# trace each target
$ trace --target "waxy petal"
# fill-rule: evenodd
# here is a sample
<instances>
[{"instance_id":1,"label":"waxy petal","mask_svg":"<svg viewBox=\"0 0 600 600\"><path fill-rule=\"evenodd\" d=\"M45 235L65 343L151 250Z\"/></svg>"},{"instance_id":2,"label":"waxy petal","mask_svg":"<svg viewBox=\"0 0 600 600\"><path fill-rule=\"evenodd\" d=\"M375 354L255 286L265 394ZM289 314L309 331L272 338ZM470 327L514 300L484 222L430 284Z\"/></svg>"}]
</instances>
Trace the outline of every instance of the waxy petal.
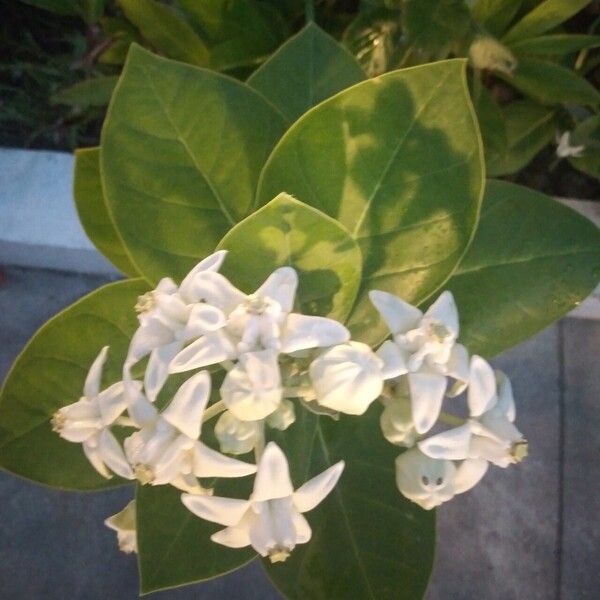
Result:
<instances>
[{"instance_id":1,"label":"waxy petal","mask_svg":"<svg viewBox=\"0 0 600 600\"><path fill-rule=\"evenodd\" d=\"M400 349L397 344L389 340L383 343L376 352L376 354L383 362L382 374L384 379L393 379L408 372L407 362L408 360L408 353Z\"/></svg>"},{"instance_id":2,"label":"waxy petal","mask_svg":"<svg viewBox=\"0 0 600 600\"><path fill-rule=\"evenodd\" d=\"M202 478L211 477L225 477L229 478L246 476L254 473L258 470L256 465L248 463L228 457L212 449L200 442L195 445L194 452L194 474L198 477Z\"/></svg>"},{"instance_id":3,"label":"waxy petal","mask_svg":"<svg viewBox=\"0 0 600 600\"><path fill-rule=\"evenodd\" d=\"M132 366L150 353L154 349L173 342L175 338L173 330L157 318L149 318L145 323L137 329L132 338L128 351L127 357L125 361L124 372L127 373Z\"/></svg>"},{"instance_id":4,"label":"waxy petal","mask_svg":"<svg viewBox=\"0 0 600 600\"><path fill-rule=\"evenodd\" d=\"M291 353L311 348L331 346L346 342L350 339L350 333L343 325L334 320L322 317L302 315L295 313L290 313L287 318L284 330L281 337L281 352L286 353Z\"/></svg>"},{"instance_id":5,"label":"waxy petal","mask_svg":"<svg viewBox=\"0 0 600 600\"><path fill-rule=\"evenodd\" d=\"M454 480L454 487L457 494L466 492L474 487L484 476L488 468L489 464L486 460L478 459L467 459L458 466Z\"/></svg>"},{"instance_id":6,"label":"waxy petal","mask_svg":"<svg viewBox=\"0 0 600 600\"><path fill-rule=\"evenodd\" d=\"M453 295L450 291L444 291L426 311L425 316L436 320L444 324L449 331L456 337L459 335L459 321L458 312Z\"/></svg>"},{"instance_id":7,"label":"waxy petal","mask_svg":"<svg viewBox=\"0 0 600 600\"><path fill-rule=\"evenodd\" d=\"M278 303L281 307L284 313L290 313L293 308L296 291L298 283L298 277L296 271L290 267L282 267L275 270L259 288L254 295L270 298Z\"/></svg>"},{"instance_id":8,"label":"waxy petal","mask_svg":"<svg viewBox=\"0 0 600 600\"><path fill-rule=\"evenodd\" d=\"M126 479L133 479L134 475L126 458L124 452L116 438L108 429L104 429L99 435L98 440L98 451L103 462L116 474Z\"/></svg>"},{"instance_id":9,"label":"waxy petal","mask_svg":"<svg viewBox=\"0 0 600 600\"><path fill-rule=\"evenodd\" d=\"M454 460L459 460L466 459L469 455L469 446L472 435L470 424L466 424L438 434L419 442L418 447L424 454L432 458Z\"/></svg>"},{"instance_id":10,"label":"waxy petal","mask_svg":"<svg viewBox=\"0 0 600 600\"><path fill-rule=\"evenodd\" d=\"M97 403L101 418L102 425L107 427L113 424L120 415L127 409L128 401L125 391L125 386L123 382L118 382L101 392L97 397Z\"/></svg>"},{"instance_id":11,"label":"waxy petal","mask_svg":"<svg viewBox=\"0 0 600 600\"><path fill-rule=\"evenodd\" d=\"M392 334L403 333L416 327L423 315L420 310L390 293L377 290L373 290L369 292L369 297L372 303L381 315Z\"/></svg>"},{"instance_id":12,"label":"waxy petal","mask_svg":"<svg viewBox=\"0 0 600 600\"><path fill-rule=\"evenodd\" d=\"M330 493L337 483L343 471L345 464L342 460L311 479L295 491L293 495L293 502L298 511L302 513L310 511L314 508Z\"/></svg>"},{"instance_id":13,"label":"waxy petal","mask_svg":"<svg viewBox=\"0 0 600 600\"><path fill-rule=\"evenodd\" d=\"M239 290L227 279L219 273L209 271L204 273L197 277L191 287L191 293L197 301L202 301L210 305L217 307L227 315L233 311L236 307L244 302L247 296Z\"/></svg>"},{"instance_id":14,"label":"waxy petal","mask_svg":"<svg viewBox=\"0 0 600 600\"><path fill-rule=\"evenodd\" d=\"M311 539L312 533L311 527L305 517L301 514L295 511L292 515L293 522L296 532L296 543L299 544L307 543Z\"/></svg>"},{"instance_id":15,"label":"waxy petal","mask_svg":"<svg viewBox=\"0 0 600 600\"><path fill-rule=\"evenodd\" d=\"M446 377L442 375L423 373L409 373L408 378L412 411L415 428L418 433L423 434L431 429L439 416L447 383Z\"/></svg>"},{"instance_id":16,"label":"waxy petal","mask_svg":"<svg viewBox=\"0 0 600 600\"><path fill-rule=\"evenodd\" d=\"M446 366L446 374L456 380L456 384L452 386L451 396L456 396L463 392L468 385L469 375L469 357L468 352L465 346L461 344L455 344L451 351L449 360Z\"/></svg>"},{"instance_id":17,"label":"waxy petal","mask_svg":"<svg viewBox=\"0 0 600 600\"><path fill-rule=\"evenodd\" d=\"M211 387L211 379L207 371L201 371L183 383L176 393L172 401L162 414L163 419L189 438L195 440L199 438L203 414L209 399Z\"/></svg>"},{"instance_id":18,"label":"waxy petal","mask_svg":"<svg viewBox=\"0 0 600 600\"><path fill-rule=\"evenodd\" d=\"M496 408L502 412L510 422L514 422L516 415L516 410L512 388L512 385L508 377L501 371L497 371L495 372L497 384L497 401Z\"/></svg>"},{"instance_id":19,"label":"waxy petal","mask_svg":"<svg viewBox=\"0 0 600 600\"><path fill-rule=\"evenodd\" d=\"M272 499L281 498L292 495L294 491L290 477L287 459L281 449L273 442L269 442L265 448L259 462L252 495L250 499L254 502L259 502Z\"/></svg>"},{"instance_id":20,"label":"waxy petal","mask_svg":"<svg viewBox=\"0 0 600 600\"><path fill-rule=\"evenodd\" d=\"M208 366L236 358L237 354L235 346L229 337L222 331L217 331L209 333L192 343L177 354L171 363L169 369L169 373L178 373Z\"/></svg>"},{"instance_id":21,"label":"waxy petal","mask_svg":"<svg viewBox=\"0 0 600 600\"><path fill-rule=\"evenodd\" d=\"M83 450L86 457L90 463L99 474L106 479L111 479L113 475L112 474L105 464L101 456L97 443L97 439L86 441L82 443Z\"/></svg>"},{"instance_id":22,"label":"waxy petal","mask_svg":"<svg viewBox=\"0 0 600 600\"><path fill-rule=\"evenodd\" d=\"M250 501L215 496L184 494L181 497L183 504L194 514L206 520L228 526L233 526L238 524L246 512L250 507Z\"/></svg>"},{"instance_id":23,"label":"waxy petal","mask_svg":"<svg viewBox=\"0 0 600 600\"><path fill-rule=\"evenodd\" d=\"M158 348L152 351L145 371L144 382L144 386L147 397L150 402L155 402L156 399L169 375L169 366L174 357L179 353L184 344L179 340Z\"/></svg>"},{"instance_id":24,"label":"waxy petal","mask_svg":"<svg viewBox=\"0 0 600 600\"><path fill-rule=\"evenodd\" d=\"M227 254L227 250L219 250L205 258L194 267L186 276L179 287L179 291L182 296L188 303L196 302L200 299L194 296L194 285L198 275L207 272L217 272L220 268Z\"/></svg>"},{"instance_id":25,"label":"waxy petal","mask_svg":"<svg viewBox=\"0 0 600 600\"><path fill-rule=\"evenodd\" d=\"M232 548L241 548L250 545L251 543L249 535L249 528L240 526L236 527L228 527L213 534L210 539L214 542Z\"/></svg>"},{"instance_id":26,"label":"waxy petal","mask_svg":"<svg viewBox=\"0 0 600 600\"><path fill-rule=\"evenodd\" d=\"M223 327L228 323L224 313L219 308L203 303L197 303L191 310L183 336L184 339L189 340L212 331L215 331Z\"/></svg>"},{"instance_id":27,"label":"waxy petal","mask_svg":"<svg viewBox=\"0 0 600 600\"><path fill-rule=\"evenodd\" d=\"M478 417L489 410L496 403L496 380L494 372L490 365L480 356L475 355L471 358L469 384L467 395L469 409L471 417Z\"/></svg>"},{"instance_id":28,"label":"waxy petal","mask_svg":"<svg viewBox=\"0 0 600 600\"><path fill-rule=\"evenodd\" d=\"M106 361L109 347L108 346L104 346L92 364L86 378L84 385L84 396L88 398L93 398L98 395L101 387L101 380L103 368Z\"/></svg>"}]
</instances>

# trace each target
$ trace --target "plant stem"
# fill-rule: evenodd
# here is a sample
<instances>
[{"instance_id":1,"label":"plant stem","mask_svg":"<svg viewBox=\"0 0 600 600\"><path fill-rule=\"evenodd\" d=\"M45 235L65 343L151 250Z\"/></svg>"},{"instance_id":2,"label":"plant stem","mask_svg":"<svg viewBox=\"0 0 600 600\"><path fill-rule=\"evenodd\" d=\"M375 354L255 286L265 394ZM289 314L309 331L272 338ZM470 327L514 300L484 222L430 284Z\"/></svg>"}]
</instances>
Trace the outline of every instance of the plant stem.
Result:
<instances>
[{"instance_id":1,"label":"plant stem","mask_svg":"<svg viewBox=\"0 0 600 600\"><path fill-rule=\"evenodd\" d=\"M305 0L305 18L307 23L313 22L315 21L315 17L314 4L313 0Z\"/></svg>"},{"instance_id":2,"label":"plant stem","mask_svg":"<svg viewBox=\"0 0 600 600\"><path fill-rule=\"evenodd\" d=\"M255 460L256 464L258 464L263 453L265 444L264 421L260 421L260 429L256 444L254 448Z\"/></svg>"},{"instance_id":3,"label":"plant stem","mask_svg":"<svg viewBox=\"0 0 600 600\"><path fill-rule=\"evenodd\" d=\"M207 408L204 413L202 421L204 423L223 412L227 409L223 401L219 401Z\"/></svg>"}]
</instances>

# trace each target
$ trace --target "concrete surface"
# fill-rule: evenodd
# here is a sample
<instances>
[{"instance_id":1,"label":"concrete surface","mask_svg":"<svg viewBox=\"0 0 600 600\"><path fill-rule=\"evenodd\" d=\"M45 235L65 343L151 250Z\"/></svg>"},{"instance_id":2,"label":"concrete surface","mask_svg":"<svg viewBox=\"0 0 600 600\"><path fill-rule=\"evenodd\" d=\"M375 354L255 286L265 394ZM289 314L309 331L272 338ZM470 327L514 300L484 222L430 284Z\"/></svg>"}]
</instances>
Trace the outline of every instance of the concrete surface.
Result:
<instances>
[{"instance_id":1,"label":"concrete surface","mask_svg":"<svg viewBox=\"0 0 600 600\"><path fill-rule=\"evenodd\" d=\"M472 491L443 506L438 512L438 546L435 567L427 600L574 600L600 598L600 532L598 528L600 465L600 412L596 407L600 393L600 372L597 361L600 338L600 323L567 319L495 361L512 377L518 405L518 424L530 440L530 457L521 465L506 470L491 468L483 482ZM98 494L65 493L46 489L0 472L0 600L105 600L132 600L138 596L135 559L118 552L113 534L103 526L103 519L123 506L131 492L125 489ZM0 286L0 379L36 328L65 305L108 280L100 277L10 268ZM210 599L269 600L279 599L257 563L211 583L154 594L158 600Z\"/></svg>"}]
</instances>

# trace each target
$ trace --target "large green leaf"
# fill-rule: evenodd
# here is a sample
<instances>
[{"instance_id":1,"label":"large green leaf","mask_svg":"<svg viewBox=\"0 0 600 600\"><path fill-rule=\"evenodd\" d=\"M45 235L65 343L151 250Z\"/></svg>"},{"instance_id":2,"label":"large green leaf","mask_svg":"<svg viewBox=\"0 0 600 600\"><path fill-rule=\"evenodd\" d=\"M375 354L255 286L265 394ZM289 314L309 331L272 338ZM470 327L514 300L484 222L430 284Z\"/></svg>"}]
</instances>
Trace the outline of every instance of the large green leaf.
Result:
<instances>
[{"instance_id":1,"label":"large green leaf","mask_svg":"<svg viewBox=\"0 0 600 600\"><path fill-rule=\"evenodd\" d=\"M228 229L246 215L251 205L260 171L269 153L284 129L283 118L258 93L241 83L219 74L157 57L136 45L132 45L125 68L112 100L102 134L101 169L105 196L119 234L139 272L153 282L166 275L181 279L197 261L211 252Z\"/></svg>"},{"instance_id":2,"label":"large green leaf","mask_svg":"<svg viewBox=\"0 0 600 600\"><path fill-rule=\"evenodd\" d=\"M419 302L431 294L447 279L467 248L476 224L483 185L483 163L480 138L465 79L465 60L451 60L393 72L356 85L315 107L294 124L274 150L265 167L259 184L258 201L262 205L284 190L338 220L360 244L364 260L362 290L350 322L354 335L365 340L378 341L386 330L365 296L368 290L378 288L398 294L408 301Z\"/></svg>"},{"instance_id":3,"label":"large green leaf","mask_svg":"<svg viewBox=\"0 0 600 600\"><path fill-rule=\"evenodd\" d=\"M313 23L309 23L302 31L288 41L248 79L248 84L260 92L275 105L291 124L310 108L340 91L365 79L365 75L360 65L346 49Z\"/></svg>"},{"instance_id":4,"label":"large green leaf","mask_svg":"<svg viewBox=\"0 0 600 600\"><path fill-rule=\"evenodd\" d=\"M498 75L526 95L535 99L544 104L570 103L596 106L600 101L600 92L584 78L568 68L547 60L520 57L517 68L511 76L499 73Z\"/></svg>"},{"instance_id":5,"label":"large green leaf","mask_svg":"<svg viewBox=\"0 0 600 600\"><path fill-rule=\"evenodd\" d=\"M210 536L223 527L198 518L181 503L181 491L169 486L138 486L137 497L137 530L139 550L140 587L141 593L148 593L159 590L198 582L216 577L240 567L254 558L257 554L251 548L239 549L231 549L211 541ZM228 496L231 490L217 492ZM245 494L236 494L241 498Z\"/></svg>"},{"instance_id":6,"label":"large green leaf","mask_svg":"<svg viewBox=\"0 0 600 600\"><path fill-rule=\"evenodd\" d=\"M234 227L225 237L218 247L229 250L227 259L222 272L249 294L276 268L285 265L293 266L299 273L298 299L303 313L330 316L343 322L351 311L360 285L362 264L361 255L358 245L338 222L317 210L283 193L268 204Z\"/></svg>"},{"instance_id":7,"label":"large green leaf","mask_svg":"<svg viewBox=\"0 0 600 600\"><path fill-rule=\"evenodd\" d=\"M132 334L138 324L134 308L137 297L148 290L147 284L138 279L109 284L86 296L51 319L35 334L14 364L7 378L0 397L0 466L15 474L55 487L82 490L106 488L125 483L120 478L105 480L92 468L85 457L80 444L67 442L51 430L50 419L57 409L78 400L82 394L85 378L92 363L103 346L109 345L110 349L103 376L103 386L121 380L122 366Z\"/></svg>"},{"instance_id":8,"label":"large green leaf","mask_svg":"<svg viewBox=\"0 0 600 600\"><path fill-rule=\"evenodd\" d=\"M491 357L530 337L562 316L583 300L594 288L600 279L600 231L587 219L544 195L520 186L499 181L488 181L479 227L472 245L456 272L446 285L455 295L461 321L461 340L471 352Z\"/></svg>"},{"instance_id":9,"label":"large green leaf","mask_svg":"<svg viewBox=\"0 0 600 600\"><path fill-rule=\"evenodd\" d=\"M502 113L506 134L506 141L504 145L494 144L486 145L486 167L488 176L496 176L512 174L521 170L545 147L555 138L555 110L527 100L518 100L507 105L502 109ZM482 123L482 131L487 130Z\"/></svg>"},{"instance_id":10,"label":"large green leaf","mask_svg":"<svg viewBox=\"0 0 600 600\"><path fill-rule=\"evenodd\" d=\"M73 193L78 214L83 227L89 238L103 255L114 264L117 269L126 274L133 277L138 276L136 269L129 258L112 222L104 199L100 174L100 148L76 149L75 159Z\"/></svg>"},{"instance_id":11,"label":"large green leaf","mask_svg":"<svg viewBox=\"0 0 600 600\"><path fill-rule=\"evenodd\" d=\"M507 43L522 39L536 37L556 27L577 13L587 5L592 0L545 0L528 13L509 30L502 40Z\"/></svg>"},{"instance_id":12,"label":"large green leaf","mask_svg":"<svg viewBox=\"0 0 600 600\"><path fill-rule=\"evenodd\" d=\"M208 49L189 24L176 13L172 8L154 0L117 0L126 16L139 30L143 36L153 47L166 56L198 66L207 66L209 59Z\"/></svg>"},{"instance_id":13,"label":"large green leaf","mask_svg":"<svg viewBox=\"0 0 600 600\"><path fill-rule=\"evenodd\" d=\"M305 410L297 410L297 420L289 429L273 436L288 456L293 481L296 487L341 459L346 465L340 481L325 501L306 515L312 529L312 537L309 543L297 546L286 562L274 564L264 562L268 574L285 596L293 600L413 600L424 595L432 565L435 539L434 513L425 511L401 496L395 485L394 461L400 450L383 439L379 425L380 408L374 405L360 418L343 416L338 423L327 417L319 417Z\"/></svg>"},{"instance_id":14,"label":"large green leaf","mask_svg":"<svg viewBox=\"0 0 600 600\"><path fill-rule=\"evenodd\" d=\"M510 48L519 56L533 55L538 56L560 57L584 49L600 46L600 36L594 35L554 34L528 39L520 40L510 45Z\"/></svg>"}]
</instances>

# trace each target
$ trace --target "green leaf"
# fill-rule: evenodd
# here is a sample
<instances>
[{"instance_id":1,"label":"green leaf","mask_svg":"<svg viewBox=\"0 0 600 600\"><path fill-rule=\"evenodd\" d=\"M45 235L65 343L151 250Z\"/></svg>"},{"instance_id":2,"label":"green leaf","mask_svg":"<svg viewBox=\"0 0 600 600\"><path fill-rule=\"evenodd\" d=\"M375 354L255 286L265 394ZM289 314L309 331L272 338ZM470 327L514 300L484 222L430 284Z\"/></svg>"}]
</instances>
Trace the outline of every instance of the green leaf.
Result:
<instances>
[{"instance_id":1,"label":"green leaf","mask_svg":"<svg viewBox=\"0 0 600 600\"><path fill-rule=\"evenodd\" d=\"M591 0L545 0L527 14L510 29L503 39L505 43L513 42L522 39L536 37L556 27L577 13L590 3Z\"/></svg>"},{"instance_id":2,"label":"green leaf","mask_svg":"<svg viewBox=\"0 0 600 600\"><path fill-rule=\"evenodd\" d=\"M81 13L86 23L90 25L95 23L103 16L105 9L105 0L81 0L79 1Z\"/></svg>"},{"instance_id":3,"label":"green leaf","mask_svg":"<svg viewBox=\"0 0 600 600\"><path fill-rule=\"evenodd\" d=\"M558 34L554 34L528 39L520 40L510 45L510 48L519 56L533 55L538 56L563 56L588 48L600 46L600 36L592 35Z\"/></svg>"},{"instance_id":4,"label":"green leaf","mask_svg":"<svg viewBox=\"0 0 600 600\"><path fill-rule=\"evenodd\" d=\"M482 83L479 79L475 79L473 85L472 97L477 116L485 148L486 161L490 152L503 152L507 146L507 133L504 115L502 109L498 104L491 93Z\"/></svg>"},{"instance_id":5,"label":"green leaf","mask_svg":"<svg viewBox=\"0 0 600 600\"><path fill-rule=\"evenodd\" d=\"M470 12L479 25L484 27L489 33L496 37L501 35L506 29L521 7L522 0L475 0Z\"/></svg>"},{"instance_id":6,"label":"green leaf","mask_svg":"<svg viewBox=\"0 0 600 600\"><path fill-rule=\"evenodd\" d=\"M452 43L462 38L469 29L471 21L470 11L463 0L404 0L402 23L409 43L413 44L423 50L427 51L432 58L442 58L446 56Z\"/></svg>"},{"instance_id":7,"label":"green leaf","mask_svg":"<svg viewBox=\"0 0 600 600\"><path fill-rule=\"evenodd\" d=\"M56 14L74 16L79 14L80 10L77 0L21 0L26 4L49 11Z\"/></svg>"},{"instance_id":8,"label":"green leaf","mask_svg":"<svg viewBox=\"0 0 600 600\"><path fill-rule=\"evenodd\" d=\"M109 102L114 89L118 80L118 76L101 76L82 81L59 91L52 96L51 101L56 104L63 104L84 109L95 106L106 106Z\"/></svg>"},{"instance_id":9,"label":"green leaf","mask_svg":"<svg viewBox=\"0 0 600 600\"><path fill-rule=\"evenodd\" d=\"M364 260L362 289L350 323L354 337L377 342L385 333L385 327L366 298L368 289L381 289L398 294L410 302L420 302L442 285L461 258L469 243L476 224L483 183L481 142L465 79L465 60L451 60L390 73L359 84L318 105L294 124L275 148L262 173L257 198L260 206L284 190L339 221L359 243Z\"/></svg>"},{"instance_id":10,"label":"green leaf","mask_svg":"<svg viewBox=\"0 0 600 600\"><path fill-rule=\"evenodd\" d=\"M75 156L74 181L73 190L77 212L83 227L89 238L103 255L114 264L117 269L129 276L133 277L140 276L129 258L112 221L105 203L102 188L100 173L100 148L76 149Z\"/></svg>"},{"instance_id":11,"label":"green leaf","mask_svg":"<svg viewBox=\"0 0 600 600\"><path fill-rule=\"evenodd\" d=\"M299 273L299 288L297 297L304 314L313 314L332 317L343 321L351 311L359 288L362 265L361 255L358 245L338 222L319 211L300 202L287 194L282 193L265 206L234 227L219 244L219 249L227 249L229 253L222 272L248 293L253 292L257 287L275 268L286 265L294 267Z\"/></svg>"},{"instance_id":12,"label":"green leaf","mask_svg":"<svg viewBox=\"0 0 600 600\"><path fill-rule=\"evenodd\" d=\"M90 490L107 488L126 483L118 477L107 481L97 473L85 458L81 445L63 440L51 429L50 420L54 412L61 407L76 401L81 397L87 372L102 347L109 344L110 348L103 375L103 387L120 380L130 338L138 325L134 307L137 297L148 290L148 285L139 279L119 282L107 285L86 296L58 314L39 329L17 359L7 377L0 398L0 466L13 473L37 482L65 489Z\"/></svg>"},{"instance_id":13,"label":"green leaf","mask_svg":"<svg viewBox=\"0 0 600 600\"><path fill-rule=\"evenodd\" d=\"M209 53L204 43L194 31L191 26L170 7L153 0L117 0L126 16L140 31L143 36L157 50L168 57L198 66L207 66L209 61Z\"/></svg>"},{"instance_id":14,"label":"green leaf","mask_svg":"<svg viewBox=\"0 0 600 600\"><path fill-rule=\"evenodd\" d=\"M284 44L271 58L252 74L246 83L260 92L277 107L290 124L295 121L310 108L340 91L365 79L365 75L360 65L346 49L313 23L309 23L306 27Z\"/></svg>"},{"instance_id":15,"label":"green leaf","mask_svg":"<svg viewBox=\"0 0 600 600\"><path fill-rule=\"evenodd\" d=\"M488 176L496 176L514 174L523 168L546 146L554 139L556 130L555 123L555 111L527 100L521 100L506 105L502 110L506 133L506 144L503 146L491 144L486 146L486 168Z\"/></svg>"},{"instance_id":16,"label":"green leaf","mask_svg":"<svg viewBox=\"0 0 600 600\"><path fill-rule=\"evenodd\" d=\"M573 167L591 177L600 179L600 115L594 115L583 121L574 129L571 138L571 145L575 146L582 145L585 147L581 157L568 157L569 162Z\"/></svg>"},{"instance_id":17,"label":"green leaf","mask_svg":"<svg viewBox=\"0 0 600 600\"><path fill-rule=\"evenodd\" d=\"M274 436L289 460L295 488L341 459L346 465L340 481L327 498L315 509L305 515L313 529L310 543L297 546L285 563L272 564L263 561L268 575L288 599L295 600L364 600L413 600L424 596L433 560L435 533L435 516L402 497L396 488L394 461L400 450L384 440L379 427L379 406L373 405L366 414L358 418L344 416L336 423L328 417L319 417L303 409L297 410L297 420L291 428Z\"/></svg>"},{"instance_id":18,"label":"green leaf","mask_svg":"<svg viewBox=\"0 0 600 600\"><path fill-rule=\"evenodd\" d=\"M164 276L181 278L203 257L210 253L230 227L247 215L251 205L260 171L270 151L284 130L283 118L258 93L241 83L219 74L157 57L133 44L129 56L109 109L102 133L101 168L105 197L120 236L137 269L153 283Z\"/></svg>"},{"instance_id":19,"label":"green leaf","mask_svg":"<svg viewBox=\"0 0 600 600\"><path fill-rule=\"evenodd\" d=\"M460 339L472 353L491 357L525 340L561 317L588 296L600 279L600 231L589 221L575 212L544 195L524 187L499 181L488 181L479 227L473 243L456 272L445 287L455 295L461 321Z\"/></svg>"},{"instance_id":20,"label":"green leaf","mask_svg":"<svg viewBox=\"0 0 600 600\"><path fill-rule=\"evenodd\" d=\"M169 486L138 486L136 497L137 503L137 530L139 550L140 591L144 594L164 589L195 583L216 577L238 568L252 560L256 555L252 548L238 549L231 549L211 541L210 536L223 527L199 518L185 508L181 501L181 491Z\"/></svg>"},{"instance_id":21,"label":"green leaf","mask_svg":"<svg viewBox=\"0 0 600 600\"><path fill-rule=\"evenodd\" d=\"M535 99L544 104L572 103L596 106L600 101L600 92L591 84L582 77L570 69L549 61L530 58L521 58L512 76L508 76L498 73L505 81L519 90L526 95Z\"/></svg>"}]
</instances>

